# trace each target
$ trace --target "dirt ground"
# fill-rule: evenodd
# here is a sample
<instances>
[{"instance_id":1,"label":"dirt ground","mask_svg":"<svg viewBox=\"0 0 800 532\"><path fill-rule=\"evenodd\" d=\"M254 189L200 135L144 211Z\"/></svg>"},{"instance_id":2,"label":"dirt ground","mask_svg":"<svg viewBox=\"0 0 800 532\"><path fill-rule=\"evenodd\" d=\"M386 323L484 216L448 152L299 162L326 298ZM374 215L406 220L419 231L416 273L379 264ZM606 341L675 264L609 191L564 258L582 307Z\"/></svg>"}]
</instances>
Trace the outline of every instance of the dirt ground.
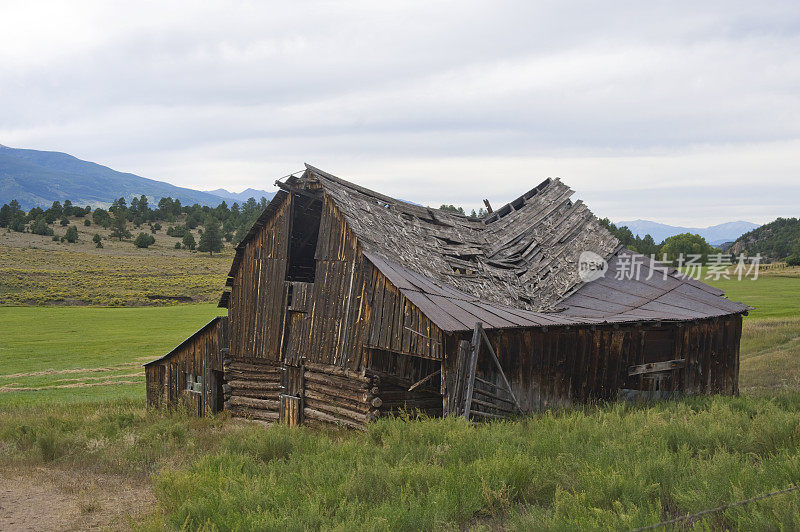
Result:
<instances>
[{"instance_id":1,"label":"dirt ground","mask_svg":"<svg viewBox=\"0 0 800 532\"><path fill-rule=\"evenodd\" d=\"M18 470L0 469L0 530L17 531L84 530L98 529L109 530L129 530L131 520L140 519L152 511L154 500L150 487L144 480L137 484L127 477L41 468L27 468Z\"/></svg>"}]
</instances>

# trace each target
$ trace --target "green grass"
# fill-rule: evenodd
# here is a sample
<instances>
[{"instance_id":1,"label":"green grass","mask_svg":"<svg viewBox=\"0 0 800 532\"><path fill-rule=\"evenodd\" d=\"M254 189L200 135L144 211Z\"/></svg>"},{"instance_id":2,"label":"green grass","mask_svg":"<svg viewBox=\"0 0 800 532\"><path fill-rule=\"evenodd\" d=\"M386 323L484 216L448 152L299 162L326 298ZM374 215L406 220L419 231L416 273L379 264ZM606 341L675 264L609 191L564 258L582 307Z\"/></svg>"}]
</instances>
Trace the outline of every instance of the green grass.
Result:
<instances>
[{"instance_id":1,"label":"green grass","mask_svg":"<svg viewBox=\"0 0 800 532\"><path fill-rule=\"evenodd\" d=\"M727 297L732 300L741 302L756 308L750 314L750 318L771 318L800 317L800 275L796 274L792 276L763 275L754 281L748 279L740 281L734 279L716 281L708 283L725 291Z\"/></svg>"},{"instance_id":2,"label":"green grass","mask_svg":"<svg viewBox=\"0 0 800 532\"><path fill-rule=\"evenodd\" d=\"M0 403L23 402L39 403L61 401L102 400L119 397L127 397L141 400L144 394L144 377L142 364L164 354L220 312L213 304L163 307L118 308L70 307L0 307ZM9 392L9 388L22 390Z\"/></svg>"},{"instance_id":3,"label":"green grass","mask_svg":"<svg viewBox=\"0 0 800 532\"><path fill-rule=\"evenodd\" d=\"M794 267L769 268L760 270L759 275L754 281L751 277L743 277L740 281L731 269L730 279L721 278L717 279L709 278L707 268L703 267L696 277L700 280L724 291L728 299L741 302L756 308L750 314L750 318L780 318L800 316L800 268Z\"/></svg>"},{"instance_id":4,"label":"green grass","mask_svg":"<svg viewBox=\"0 0 800 532\"><path fill-rule=\"evenodd\" d=\"M385 419L371 425L365 432L269 428L232 421L225 416L197 419L179 412L147 411L140 401L119 400L78 405L53 405L44 413L34 405L17 405L0 411L0 459L5 465L67 468L152 478L161 509L146 525L179 529L270 530L338 529L343 530L407 530L472 527L572 530L577 529L628 529L800 483L800 392L785 392L774 398L707 397L635 406L615 404L538 415L521 421L476 425L457 419L422 420ZM718 513L693 524L700 529L800 528L800 496L796 492Z\"/></svg>"}]
</instances>

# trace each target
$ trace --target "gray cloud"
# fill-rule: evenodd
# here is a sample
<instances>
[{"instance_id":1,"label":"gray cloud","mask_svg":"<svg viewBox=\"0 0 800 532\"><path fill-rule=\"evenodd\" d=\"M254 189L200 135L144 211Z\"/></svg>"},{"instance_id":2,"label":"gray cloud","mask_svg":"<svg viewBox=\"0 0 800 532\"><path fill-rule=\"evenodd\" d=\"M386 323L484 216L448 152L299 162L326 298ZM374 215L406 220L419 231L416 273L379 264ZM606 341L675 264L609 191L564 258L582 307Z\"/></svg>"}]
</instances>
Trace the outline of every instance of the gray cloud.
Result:
<instances>
[{"instance_id":1,"label":"gray cloud","mask_svg":"<svg viewBox=\"0 0 800 532\"><path fill-rule=\"evenodd\" d=\"M796 200L800 127L800 9L792 2L669 2L665 3L437 2L164 3L117 5L106 2L51 3L6 2L0 10L0 144L65 151L124 170L196 188L264 186L309 161L360 182L421 203L456 202L476 208L484 195L505 202L548 176L559 175L578 190L596 212L613 218L658 217L661 221L700 224L745 217L762 222L791 211L786 197ZM708 194L715 208L698 209L693 200ZM749 192L756 182L767 197L755 199Z\"/></svg>"}]
</instances>

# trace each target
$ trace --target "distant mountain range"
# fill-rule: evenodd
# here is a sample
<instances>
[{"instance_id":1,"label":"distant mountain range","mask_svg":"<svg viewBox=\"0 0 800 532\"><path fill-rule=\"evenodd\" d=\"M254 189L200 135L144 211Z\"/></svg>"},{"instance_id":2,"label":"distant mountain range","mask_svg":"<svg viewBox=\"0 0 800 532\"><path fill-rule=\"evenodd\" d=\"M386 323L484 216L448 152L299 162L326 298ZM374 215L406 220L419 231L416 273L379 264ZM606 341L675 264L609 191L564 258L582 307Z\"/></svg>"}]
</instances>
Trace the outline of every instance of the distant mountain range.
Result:
<instances>
[{"instance_id":1,"label":"distant mountain range","mask_svg":"<svg viewBox=\"0 0 800 532\"><path fill-rule=\"evenodd\" d=\"M240 203L246 201L251 197L260 200L262 196L270 200L275 194L275 192L271 192L249 188L239 193L230 192L222 188L221 188L205 192L223 198L230 203L231 201Z\"/></svg>"},{"instance_id":2,"label":"distant mountain range","mask_svg":"<svg viewBox=\"0 0 800 532\"><path fill-rule=\"evenodd\" d=\"M162 197L178 198L183 204L197 204L215 206L222 202L243 201L252 196L258 200L263 196L270 200L274 193L249 189L241 194L235 194L221 189L211 192L200 191L142 177L135 174L120 172L98 164L82 160L65 153L11 148L0 145L0 205L17 198L23 209L27 210L35 206L48 207L55 201L71 200L75 205L106 206L121 196L129 199L133 196L145 195L155 203Z\"/></svg>"},{"instance_id":3,"label":"distant mountain range","mask_svg":"<svg viewBox=\"0 0 800 532\"><path fill-rule=\"evenodd\" d=\"M760 226L757 224L745 221L728 222L704 228L698 228L675 226L644 220L615 222L616 227L626 226L636 235L642 237L649 233L658 244L670 236L685 233L698 234L711 244L716 245L735 241L742 235Z\"/></svg>"}]
</instances>

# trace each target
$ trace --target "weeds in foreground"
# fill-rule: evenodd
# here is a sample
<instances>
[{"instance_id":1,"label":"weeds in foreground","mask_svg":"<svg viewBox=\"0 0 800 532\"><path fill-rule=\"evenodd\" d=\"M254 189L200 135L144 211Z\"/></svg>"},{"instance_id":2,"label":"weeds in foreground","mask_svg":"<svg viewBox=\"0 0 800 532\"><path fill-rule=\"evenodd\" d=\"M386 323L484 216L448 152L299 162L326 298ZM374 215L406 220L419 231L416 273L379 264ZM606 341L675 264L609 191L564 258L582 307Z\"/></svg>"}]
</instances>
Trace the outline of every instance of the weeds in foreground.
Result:
<instances>
[{"instance_id":1,"label":"weeds in foreground","mask_svg":"<svg viewBox=\"0 0 800 532\"><path fill-rule=\"evenodd\" d=\"M777 397L699 398L642 406L617 404L544 414L519 421L474 425L459 419L379 420L362 433L265 427L220 417L194 418L182 412L146 411L139 402L123 401L45 408L21 405L0 413L0 460L152 477L164 521L172 528L233 530L330 528L349 529L415 529L504 526L521 529L630 528L737 500L800 482L800 392ZM697 528L800 528L800 495L789 494L718 513L694 524Z\"/></svg>"}]
</instances>

